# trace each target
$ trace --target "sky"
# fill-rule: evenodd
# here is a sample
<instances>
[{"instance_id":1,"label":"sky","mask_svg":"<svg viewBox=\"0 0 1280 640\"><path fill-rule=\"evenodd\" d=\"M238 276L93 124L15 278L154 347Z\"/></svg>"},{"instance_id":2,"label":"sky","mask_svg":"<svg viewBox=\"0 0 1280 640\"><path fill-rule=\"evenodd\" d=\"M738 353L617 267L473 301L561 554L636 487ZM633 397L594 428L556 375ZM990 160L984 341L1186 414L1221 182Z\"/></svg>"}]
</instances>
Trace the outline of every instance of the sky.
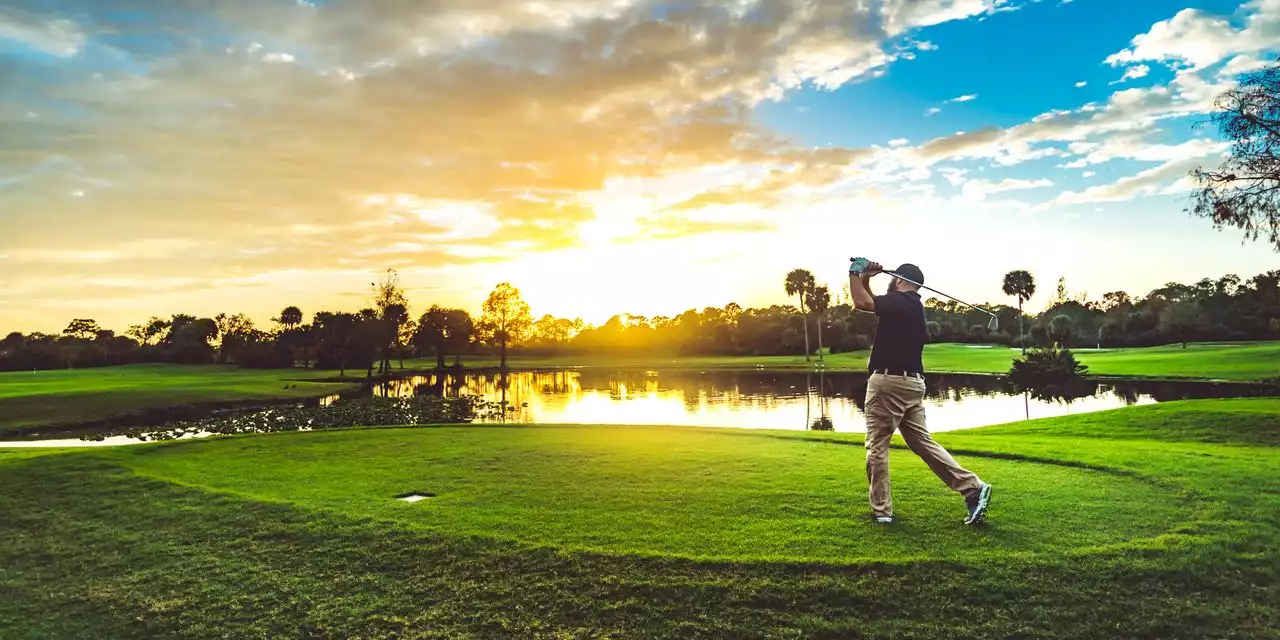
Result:
<instances>
[{"instance_id":1,"label":"sky","mask_svg":"<svg viewBox=\"0 0 1280 640\"><path fill-rule=\"evenodd\" d=\"M601 323L614 314L673 315L692 307L786 303L784 274L803 267L839 293L852 256L920 265L929 284L964 300L1012 303L999 290L1005 271L1029 269L1040 286L1031 310L1047 305L1061 276L1072 294L1097 298L1118 288L1139 296L1161 285L1235 273L1246 278L1280 266L1280 253L1187 213L1191 169L1218 165L1228 148L1208 120L1216 96L1273 59L1280 45L1280 1L950 0L329 0L0 0L0 331L57 331L73 318L92 318L119 331L152 315L246 313L263 324L287 304L310 312L367 307L371 283L396 268L416 313L435 303L476 311L496 283L520 287L534 312Z\"/></svg>"}]
</instances>

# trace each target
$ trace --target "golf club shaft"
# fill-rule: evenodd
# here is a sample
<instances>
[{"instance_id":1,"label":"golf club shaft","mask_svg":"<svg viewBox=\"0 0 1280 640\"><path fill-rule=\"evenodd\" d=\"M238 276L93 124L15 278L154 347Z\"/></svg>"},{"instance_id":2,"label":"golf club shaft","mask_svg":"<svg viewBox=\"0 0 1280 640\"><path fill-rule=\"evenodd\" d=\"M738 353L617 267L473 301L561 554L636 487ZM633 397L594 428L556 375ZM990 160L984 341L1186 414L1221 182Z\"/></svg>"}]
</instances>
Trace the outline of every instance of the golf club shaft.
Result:
<instances>
[{"instance_id":1,"label":"golf club shaft","mask_svg":"<svg viewBox=\"0 0 1280 640\"><path fill-rule=\"evenodd\" d=\"M917 286L935 293L971 308L982 312L994 318L997 315L988 310L976 306L953 297L949 295L891 271L884 271L882 272Z\"/></svg>"}]
</instances>

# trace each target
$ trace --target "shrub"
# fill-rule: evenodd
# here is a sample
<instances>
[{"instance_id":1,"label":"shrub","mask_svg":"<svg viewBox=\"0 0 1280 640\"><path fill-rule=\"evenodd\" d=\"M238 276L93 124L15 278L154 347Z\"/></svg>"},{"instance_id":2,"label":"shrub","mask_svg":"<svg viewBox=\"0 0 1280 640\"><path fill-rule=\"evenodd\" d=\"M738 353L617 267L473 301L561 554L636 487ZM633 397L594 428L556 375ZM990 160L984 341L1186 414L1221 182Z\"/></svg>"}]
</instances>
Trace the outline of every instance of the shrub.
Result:
<instances>
[{"instance_id":1,"label":"shrub","mask_svg":"<svg viewBox=\"0 0 1280 640\"><path fill-rule=\"evenodd\" d=\"M1034 348L1029 350L1025 356L1015 359L1009 372L1010 381L1019 392L1029 392L1038 399L1052 399L1069 401L1076 398L1092 396L1096 391L1096 385L1082 377L1088 370L1087 366L1078 362L1071 351L1054 346L1047 348Z\"/></svg>"}]
</instances>

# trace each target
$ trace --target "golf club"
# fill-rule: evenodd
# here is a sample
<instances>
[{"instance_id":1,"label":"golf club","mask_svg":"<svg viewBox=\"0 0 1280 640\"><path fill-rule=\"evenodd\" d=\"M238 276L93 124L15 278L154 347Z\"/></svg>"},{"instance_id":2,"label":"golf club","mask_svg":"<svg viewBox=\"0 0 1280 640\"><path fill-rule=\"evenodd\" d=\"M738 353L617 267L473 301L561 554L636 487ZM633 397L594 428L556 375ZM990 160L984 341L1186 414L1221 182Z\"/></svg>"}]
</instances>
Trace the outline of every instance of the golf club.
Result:
<instances>
[{"instance_id":1,"label":"golf club","mask_svg":"<svg viewBox=\"0 0 1280 640\"><path fill-rule=\"evenodd\" d=\"M992 312L963 301L923 284L889 270L883 270L882 272L901 279L919 287L925 289L990 316L990 320L988 324L988 331L994 332L999 330L999 326L998 317ZM852 264L850 268L850 272L856 274L862 274L871 262L866 258L859 257L850 259Z\"/></svg>"}]
</instances>

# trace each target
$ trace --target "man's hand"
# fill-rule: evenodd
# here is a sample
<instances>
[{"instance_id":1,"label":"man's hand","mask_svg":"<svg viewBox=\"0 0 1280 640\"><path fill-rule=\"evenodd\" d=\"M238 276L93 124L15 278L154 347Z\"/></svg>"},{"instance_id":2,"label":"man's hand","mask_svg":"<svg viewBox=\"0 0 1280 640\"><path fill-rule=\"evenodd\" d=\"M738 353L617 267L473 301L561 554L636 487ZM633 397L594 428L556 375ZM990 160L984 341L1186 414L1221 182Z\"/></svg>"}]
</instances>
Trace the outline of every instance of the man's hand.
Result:
<instances>
[{"instance_id":1,"label":"man's hand","mask_svg":"<svg viewBox=\"0 0 1280 640\"><path fill-rule=\"evenodd\" d=\"M867 313L875 313L874 298L869 289L869 282L872 277L883 271L883 267L878 263L870 261L861 274L850 273L850 290L853 300L855 310Z\"/></svg>"}]
</instances>

